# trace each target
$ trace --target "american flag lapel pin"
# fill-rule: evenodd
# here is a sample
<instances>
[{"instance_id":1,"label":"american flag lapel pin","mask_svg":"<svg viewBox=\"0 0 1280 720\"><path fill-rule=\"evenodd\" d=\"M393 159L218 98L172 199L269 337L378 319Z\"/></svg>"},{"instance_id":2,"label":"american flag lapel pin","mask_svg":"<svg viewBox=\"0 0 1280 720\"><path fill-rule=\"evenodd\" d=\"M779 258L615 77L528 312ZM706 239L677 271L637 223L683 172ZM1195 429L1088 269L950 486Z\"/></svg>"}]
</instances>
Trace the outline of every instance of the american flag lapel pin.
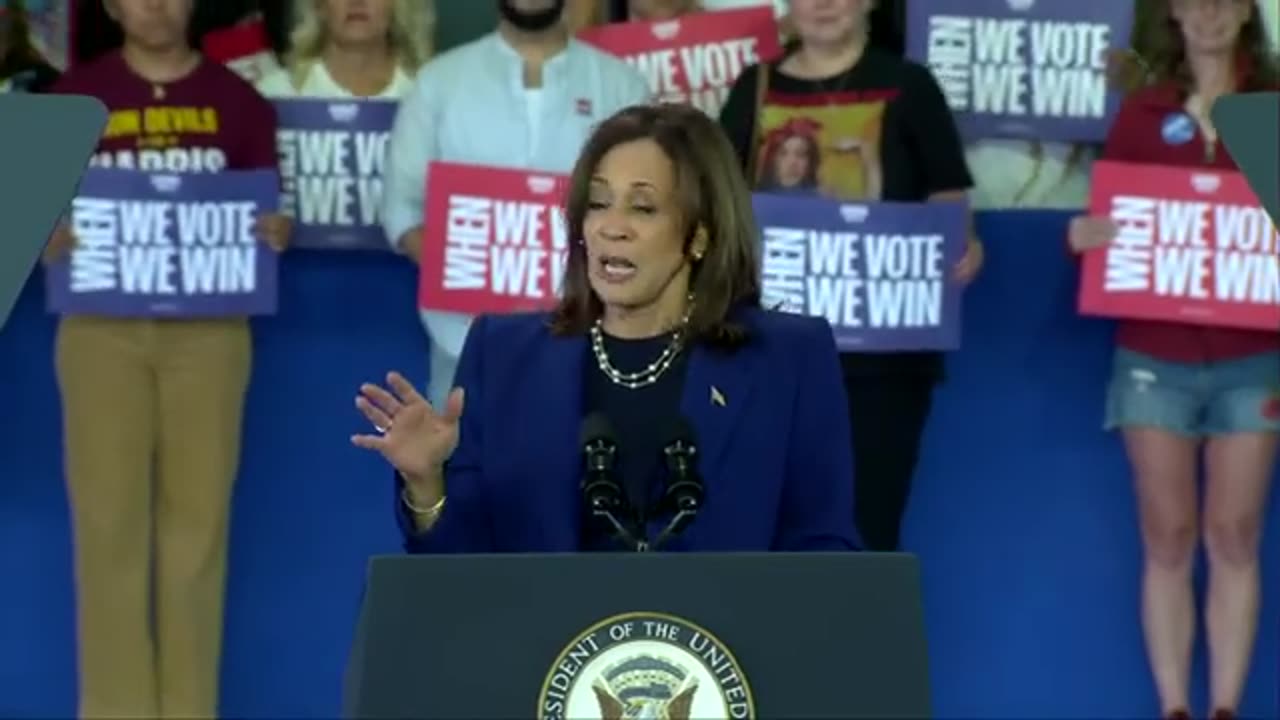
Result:
<instances>
[{"instance_id":1,"label":"american flag lapel pin","mask_svg":"<svg viewBox=\"0 0 1280 720\"><path fill-rule=\"evenodd\" d=\"M710 400L712 404L721 407L725 407L727 404L726 398L720 390L716 386L712 385L710 388Z\"/></svg>"}]
</instances>

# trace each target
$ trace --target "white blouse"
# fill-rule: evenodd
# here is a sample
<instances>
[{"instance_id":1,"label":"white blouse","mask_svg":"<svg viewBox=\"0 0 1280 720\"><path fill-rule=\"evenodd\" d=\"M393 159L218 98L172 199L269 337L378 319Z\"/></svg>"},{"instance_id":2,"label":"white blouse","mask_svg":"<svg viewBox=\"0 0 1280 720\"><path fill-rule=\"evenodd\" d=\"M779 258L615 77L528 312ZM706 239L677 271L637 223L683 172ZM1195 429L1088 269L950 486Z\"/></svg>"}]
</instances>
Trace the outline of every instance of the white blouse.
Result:
<instances>
[{"instance_id":1,"label":"white blouse","mask_svg":"<svg viewBox=\"0 0 1280 720\"><path fill-rule=\"evenodd\" d=\"M266 98L351 98L355 97L351 92L335 81L323 62L317 61L310 68L301 87L296 87L293 82L292 74L288 69L282 68L264 76L257 84L258 91ZM371 99L399 100L412 86L413 80L403 69L397 66L391 82Z\"/></svg>"}]
</instances>

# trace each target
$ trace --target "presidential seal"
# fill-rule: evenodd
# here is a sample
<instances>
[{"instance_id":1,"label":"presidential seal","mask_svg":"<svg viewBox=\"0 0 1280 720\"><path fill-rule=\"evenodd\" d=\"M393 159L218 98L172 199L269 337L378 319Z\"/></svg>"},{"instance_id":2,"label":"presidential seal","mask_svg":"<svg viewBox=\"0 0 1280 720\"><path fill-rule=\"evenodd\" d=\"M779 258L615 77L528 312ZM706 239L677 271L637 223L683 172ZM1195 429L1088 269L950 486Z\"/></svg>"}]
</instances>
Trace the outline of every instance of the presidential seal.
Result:
<instances>
[{"instance_id":1,"label":"presidential seal","mask_svg":"<svg viewBox=\"0 0 1280 720\"><path fill-rule=\"evenodd\" d=\"M755 719L755 707L747 679L730 650L706 629L688 621L661 613L636 612L610 617L589 628L569 644L556 659L542 687L538 701L537 716L544 720L730 720Z\"/></svg>"}]
</instances>

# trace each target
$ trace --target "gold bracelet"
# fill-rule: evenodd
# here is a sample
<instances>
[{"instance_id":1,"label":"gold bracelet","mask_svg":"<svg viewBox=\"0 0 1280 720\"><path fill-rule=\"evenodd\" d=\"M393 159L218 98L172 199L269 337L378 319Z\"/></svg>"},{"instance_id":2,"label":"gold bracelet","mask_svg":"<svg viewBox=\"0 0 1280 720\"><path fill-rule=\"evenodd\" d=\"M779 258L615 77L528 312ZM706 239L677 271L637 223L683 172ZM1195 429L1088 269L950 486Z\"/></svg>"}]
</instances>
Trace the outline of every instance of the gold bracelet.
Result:
<instances>
[{"instance_id":1,"label":"gold bracelet","mask_svg":"<svg viewBox=\"0 0 1280 720\"><path fill-rule=\"evenodd\" d=\"M447 496L442 495L440 499L429 508L421 508L414 504L409 496L407 486L402 488L401 497L402 503L414 514L421 517L434 517L439 515L444 507Z\"/></svg>"}]
</instances>

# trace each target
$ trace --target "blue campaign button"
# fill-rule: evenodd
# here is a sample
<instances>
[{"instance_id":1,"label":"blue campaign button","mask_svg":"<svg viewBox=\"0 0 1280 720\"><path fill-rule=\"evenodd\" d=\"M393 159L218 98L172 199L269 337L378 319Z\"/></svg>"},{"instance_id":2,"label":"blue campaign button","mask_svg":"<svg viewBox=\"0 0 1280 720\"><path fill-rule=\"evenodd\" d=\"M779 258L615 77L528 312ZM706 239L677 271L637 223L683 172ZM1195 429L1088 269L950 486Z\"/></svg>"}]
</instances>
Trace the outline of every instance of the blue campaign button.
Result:
<instances>
[{"instance_id":1,"label":"blue campaign button","mask_svg":"<svg viewBox=\"0 0 1280 720\"><path fill-rule=\"evenodd\" d=\"M1167 144L1174 145L1180 145L1191 141L1195 133L1195 122L1187 113L1179 112L1170 114L1164 118L1161 130L1162 137Z\"/></svg>"}]
</instances>

